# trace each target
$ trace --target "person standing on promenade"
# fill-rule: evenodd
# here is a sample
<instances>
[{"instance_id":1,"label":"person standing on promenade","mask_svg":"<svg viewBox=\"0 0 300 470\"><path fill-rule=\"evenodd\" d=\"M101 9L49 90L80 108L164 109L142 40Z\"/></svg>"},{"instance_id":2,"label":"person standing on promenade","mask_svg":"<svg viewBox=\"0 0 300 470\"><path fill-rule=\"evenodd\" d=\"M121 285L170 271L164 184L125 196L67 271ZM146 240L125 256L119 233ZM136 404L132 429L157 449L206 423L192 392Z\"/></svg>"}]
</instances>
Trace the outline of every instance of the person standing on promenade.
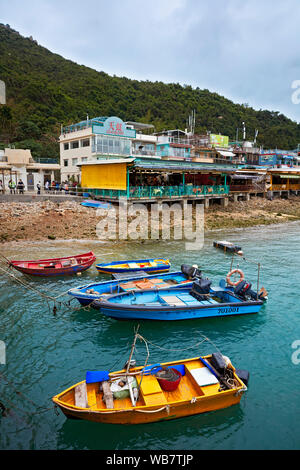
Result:
<instances>
[{"instance_id":1,"label":"person standing on promenade","mask_svg":"<svg viewBox=\"0 0 300 470\"><path fill-rule=\"evenodd\" d=\"M15 194L16 192L16 186L15 182L11 179L10 178L8 185L10 190L10 194Z\"/></svg>"},{"instance_id":2,"label":"person standing on promenade","mask_svg":"<svg viewBox=\"0 0 300 470\"><path fill-rule=\"evenodd\" d=\"M37 184L37 194L40 195L41 193L41 186L40 182L38 183Z\"/></svg>"},{"instance_id":3,"label":"person standing on promenade","mask_svg":"<svg viewBox=\"0 0 300 470\"><path fill-rule=\"evenodd\" d=\"M19 194L24 194L24 188L25 186L22 180L20 179L18 182L17 187L18 192L19 190Z\"/></svg>"},{"instance_id":4,"label":"person standing on promenade","mask_svg":"<svg viewBox=\"0 0 300 470\"><path fill-rule=\"evenodd\" d=\"M48 179L45 183L45 191L48 192L49 192L49 183Z\"/></svg>"},{"instance_id":5,"label":"person standing on promenade","mask_svg":"<svg viewBox=\"0 0 300 470\"><path fill-rule=\"evenodd\" d=\"M4 193L4 188L2 182L2 180L0 180L0 193Z\"/></svg>"}]
</instances>

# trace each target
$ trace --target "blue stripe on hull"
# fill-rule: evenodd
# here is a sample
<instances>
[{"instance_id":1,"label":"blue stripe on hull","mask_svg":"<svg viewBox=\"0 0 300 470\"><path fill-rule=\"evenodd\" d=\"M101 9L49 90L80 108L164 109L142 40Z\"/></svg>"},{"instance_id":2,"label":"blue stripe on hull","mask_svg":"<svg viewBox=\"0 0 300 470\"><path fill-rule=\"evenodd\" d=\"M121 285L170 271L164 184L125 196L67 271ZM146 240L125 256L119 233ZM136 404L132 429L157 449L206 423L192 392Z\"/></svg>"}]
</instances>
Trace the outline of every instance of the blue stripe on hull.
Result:
<instances>
[{"instance_id":1,"label":"blue stripe on hull","mask_svg":"<svg viewBox=\"0 0 300 470\"><path fill-rule=\"evenodd\" d=\"M147 311L142 309L137 312L132 310L106 308L101 305L101 312L107 316L118 319L135 319L172 321L177 320L197 319L202 318L219 317L254 313L258 313L262 305L252 305L232 307L233 306L227 307L224 305L215 308L189 309L164 311Z\"/></svg>"},{"instance_id":2,"label":"blue stripe on hull","mask_svg":"<svg viewBox=\"0 0 300 470\"><path fill-rule=\"evenodd\" d=\"M96 269L100 272L107 273L107 274L122 273L133 273L141 271L154 273L167 272L170 268L170 266L163 265L161 266L153 267L149 268L145 267L141 268L132 268L120 269L102 268L104 267L98 268L96 265Z\"/></svg>"}]
</instances>

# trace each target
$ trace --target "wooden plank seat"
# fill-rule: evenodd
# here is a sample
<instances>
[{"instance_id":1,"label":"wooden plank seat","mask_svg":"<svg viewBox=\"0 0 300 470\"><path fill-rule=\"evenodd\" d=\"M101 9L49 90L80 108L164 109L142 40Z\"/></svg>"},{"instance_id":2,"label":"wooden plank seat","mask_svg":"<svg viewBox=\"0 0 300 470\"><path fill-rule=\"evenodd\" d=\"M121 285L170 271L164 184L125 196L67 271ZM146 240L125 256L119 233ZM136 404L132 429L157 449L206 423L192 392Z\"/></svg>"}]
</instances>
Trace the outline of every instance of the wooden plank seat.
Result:
<instances>
[{"instance_id":1,"label":"wooden plank seat","mask_svg":"<svg viewBox=\"0 0 300 470\"><path fill-rule=\"evenodd\" d=\"M86 384L85 382L76 386L74 391L75 395L75 406L79 407L86 408L88 404L87 401L87 391Z\"/></svg>"},{"instance_id":2,"label":"wooden plank seat","mask_svg":"<svg viewBox=\"0 0 300 470\"><path fill-rule=\"evenodd\" d=\"M175 295L170 295L168 296L160 296L160 297L163 301L165 303L169 305L180 306L184 306L187 304L184 302Z\"/></svg>"},{"instance_id":3,"label":"wooden plank seat","mask_svg":"<svg viewBox=\"0 0 300 470\"><path fill-rule=\"evenodd\" d=\"M129 268L140 268L140 267L137 263L133 262L129 262L131 263L128 263Z\"/></svg>"},{"instance_id":4,"label":"wooden plank seat","mask_svg":"<svg viewBox=\"0 0 300 470\"><path fill-rule=\"evenodd\" d=\"M162 405L167 404L167 400L164 394L156 377L152 375L144 375L141 380L140 389L142 395L146 406L153 405Z\"/></svg>"},{"instance_id":5,"label":"wooden plank seat","mask_svg":"<svg viewBox=\"0 0 300 470\"><path fill-rule=\"evenodd\" d=\"M206 367L202 364L200 360L196 361L192 361L188 363L185 364L186 373L189 377L190 380L198 391L199 395L213 395L217 393L220 387L220 383L219 382L205 385L200 385L200 383L203 383L203 380L201 381L198 380L197 375L198 374L193 371L199 371L199 369L206 369Z\"/></svg>"}]
</instances>

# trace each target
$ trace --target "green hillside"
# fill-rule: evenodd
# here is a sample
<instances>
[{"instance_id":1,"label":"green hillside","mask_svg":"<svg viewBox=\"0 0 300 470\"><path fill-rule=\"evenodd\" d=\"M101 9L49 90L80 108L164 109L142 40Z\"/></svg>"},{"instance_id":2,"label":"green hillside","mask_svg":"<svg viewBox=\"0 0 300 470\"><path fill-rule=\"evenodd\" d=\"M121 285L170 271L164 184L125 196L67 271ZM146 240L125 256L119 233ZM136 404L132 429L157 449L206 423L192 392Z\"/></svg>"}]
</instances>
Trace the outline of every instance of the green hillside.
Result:
<instances>
[{"instance_id":1,"label":"green hillside","mask_svg":"<svg viewBox=\"0 0 300 470\"><path fill-rule=\"evenodd\" d=\"M59 151L57 141L61 124L65 125L85 119L87 112L90 117L115 115L125 120L153 123L157 131L164 129L185 128L188 116L192 109L196 109L196 133L203 133L209 130L215 133L221 133L229 136L231 140L235 140L236 128L241 126L242 121L246 122L248 139L253 138L256 129L260 130L257 142L267 148L294 149L300 140L300 125L277 112L262 110L257 111L246 105L240 105L206 89L194 88L173 83L167 84L161 82L139 81L121 77L112 76L75 63L49 51L31 38L25 38L9 27L0 24L0 79L5 81L7 89L7 106L0 105L0 144L12 143L21 148L31 148L34 157L58 157Z\"/></svg>"}]
</instances>

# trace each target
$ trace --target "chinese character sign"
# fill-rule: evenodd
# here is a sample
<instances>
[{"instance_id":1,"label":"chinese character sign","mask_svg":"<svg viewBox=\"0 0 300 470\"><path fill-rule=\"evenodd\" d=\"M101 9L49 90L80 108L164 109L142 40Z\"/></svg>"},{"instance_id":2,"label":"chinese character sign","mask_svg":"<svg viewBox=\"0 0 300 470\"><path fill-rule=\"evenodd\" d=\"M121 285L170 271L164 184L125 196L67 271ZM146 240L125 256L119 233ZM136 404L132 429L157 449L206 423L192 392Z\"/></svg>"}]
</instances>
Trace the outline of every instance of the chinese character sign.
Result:
<instances>
[{"instance_id":1,"label":"chinese character sign","mask_svg":"<svg viewBox=\"0 0 300 470\"><path fill-rule=\"evenodd\" d=\"M105 133L108 134L120 136L120 135L123 136L124 134L125 125L123 121L119 118L115 117L110 117L105 121L104 125L105 129Z\"/></svg>"}]
</instances>

